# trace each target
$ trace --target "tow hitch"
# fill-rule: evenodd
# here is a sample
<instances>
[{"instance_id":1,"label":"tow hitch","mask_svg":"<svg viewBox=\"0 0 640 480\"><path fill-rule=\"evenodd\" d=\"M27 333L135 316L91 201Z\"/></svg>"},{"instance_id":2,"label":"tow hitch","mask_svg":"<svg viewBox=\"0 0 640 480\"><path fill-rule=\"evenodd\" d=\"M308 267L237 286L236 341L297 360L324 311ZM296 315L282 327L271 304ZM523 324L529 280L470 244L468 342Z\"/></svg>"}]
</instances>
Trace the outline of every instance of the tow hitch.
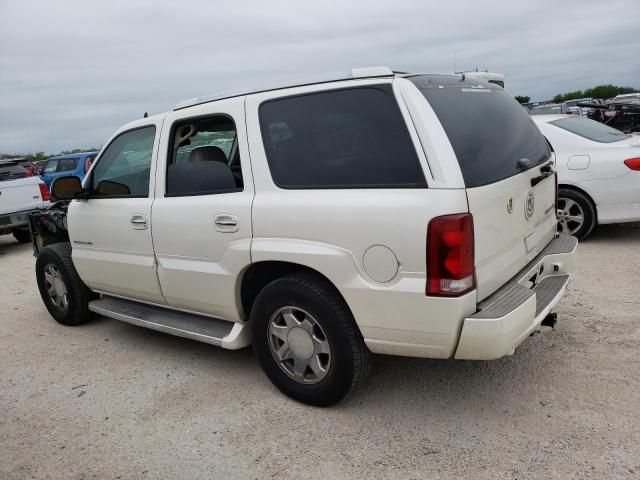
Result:
<instances>
[{"instance_id":1,"label":"tow hitch","mask_svg":"<svg viewBox=\"0 0 640 480\"><path fill-rule=\"evenodd\" d=\"M542 322L540 326L545 326L550 327L554 329L557 322L557 313L549 313Z\"/></svg>"},{"instance_id":2,"label":"tow hitch","mask_svg":"<svg viewBox=\"0 0 640 480\"><path fill-rule=\"evenodd\" d=\"M536 334L540 334L546 331L550 331L542 328L544 327L548 327L553 330L557 322L557 313L549 313L540 324L540 327L531 332L530 336L535 336Z\"/></svg>"}]
</instances>

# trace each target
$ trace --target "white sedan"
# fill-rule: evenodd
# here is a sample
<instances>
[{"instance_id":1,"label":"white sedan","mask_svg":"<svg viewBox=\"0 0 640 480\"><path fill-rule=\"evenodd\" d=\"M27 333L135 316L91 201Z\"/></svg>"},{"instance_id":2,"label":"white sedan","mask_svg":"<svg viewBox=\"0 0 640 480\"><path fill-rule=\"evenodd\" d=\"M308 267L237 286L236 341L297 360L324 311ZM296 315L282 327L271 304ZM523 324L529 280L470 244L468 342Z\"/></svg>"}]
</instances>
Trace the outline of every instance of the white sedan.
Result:
<instances>
[{"instance_id":1,"label":"white sedan","mask_svg":"<svg viewBox=\"0 0 640 480\"><path fill-rule=\"evenodd\" d=\"M582 238L586 237L597 224L619 223L640 221L640 137L625 134L603 124L583 117L568 115L540 115L531 117L549 142L556 155L556 169L558 173L558 218L560 230Z\"/></svg>"}]
</instances>

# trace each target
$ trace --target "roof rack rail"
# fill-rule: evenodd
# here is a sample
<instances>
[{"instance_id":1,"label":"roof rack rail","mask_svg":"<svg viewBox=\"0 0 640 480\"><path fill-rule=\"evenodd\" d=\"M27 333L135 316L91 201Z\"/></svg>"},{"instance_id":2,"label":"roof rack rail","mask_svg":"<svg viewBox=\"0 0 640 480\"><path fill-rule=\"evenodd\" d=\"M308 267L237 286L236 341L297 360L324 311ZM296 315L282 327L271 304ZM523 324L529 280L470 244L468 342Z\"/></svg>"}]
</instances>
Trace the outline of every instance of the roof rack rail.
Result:
<instances>
[{"instance_id":1,"label":"roof rack rail","mask_svg":"<svg viewBox=\"0 0 640 480\"><path fill-rule=\"evenodd\" d=\"M352 78L365 78L385 76L393 76L394 72L387 67L381 66L374 66L370 67L352 68L351 73Z\"/></svg>"},{"instance_id":2,"label":"roof rack rail","mask_svg":"<svg viewBox=\"0 0 640 480\"><path fill-rule=\"evenodd\" d=\"M389 67L380 66L353 68L348 72L340 72L311 77L306 77L275 83L271 85L263 85L258 88L249 88L211 94L193 98L180 102L174 106L173 111L178 110L218 100L282 89L325 83L336 81L394 76L395 74Z\"/></svg>"}]
</instances>

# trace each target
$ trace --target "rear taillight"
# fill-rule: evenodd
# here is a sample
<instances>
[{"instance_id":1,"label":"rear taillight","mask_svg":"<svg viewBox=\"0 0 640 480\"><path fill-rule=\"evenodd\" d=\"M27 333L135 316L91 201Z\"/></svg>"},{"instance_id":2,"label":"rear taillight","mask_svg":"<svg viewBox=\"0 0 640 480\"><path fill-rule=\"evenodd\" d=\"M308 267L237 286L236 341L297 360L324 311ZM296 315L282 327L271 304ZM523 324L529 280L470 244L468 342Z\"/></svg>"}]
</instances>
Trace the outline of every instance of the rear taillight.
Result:
<instances>
[{"instance_id":1,"label":"rear taillight","mask_svg":"<svg viewBox=\"0 0 640 480\"><path fill-rule=\"evenodd\" d=\"M91 166L94 159L94 157L88 157L85 159L84 170L86 174L89 170Z\"/></svg>"},{"instance_id":2,"label":"rear taillight","mask_svg":"<svg viewBox=\"0 0 640 480\"><path fill-rule=\"evenodd\" d=\"M459 296L475 288L474 263L474 235L473 218L470 213L459 214L436 217L429 222L427 237L427 277L426 294L430 296L443 296L452 297Z\"/></svg>"},{"instance_id":3,"label":"rear taillight","mask_svg":"<svg viewBox=\"0 0 640 480\"><path fill-rule=\"evenodd\" d=\"M640 171L640 158L632 158L624 161L625 165L632 170L636 171Z\"/></svg>"},{"instance_id":4,"label":"rear taillight","mask_svg":"<svg viewBox=\"0 0 640 480\"><path fill-rule=\"evenodd\" d=\"M44 201L49 201L50 199L50 193L48 187L43 183L39 183L40 193L43 202Z\"/></svg>"}]
</instances>

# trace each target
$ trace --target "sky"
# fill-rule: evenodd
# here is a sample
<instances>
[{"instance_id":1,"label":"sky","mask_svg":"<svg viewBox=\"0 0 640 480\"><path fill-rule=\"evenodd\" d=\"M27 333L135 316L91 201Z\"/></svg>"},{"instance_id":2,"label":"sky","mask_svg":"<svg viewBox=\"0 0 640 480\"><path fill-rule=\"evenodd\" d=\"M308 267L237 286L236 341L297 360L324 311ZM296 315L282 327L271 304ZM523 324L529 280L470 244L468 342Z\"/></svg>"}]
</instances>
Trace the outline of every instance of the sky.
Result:
<instances>
[{"instance_id":1,"label":"sky","mask_svg":"<svg viewBox=\"0 0 640 480\"><path fill-rule=\"evenodd\" d=\"M182 0L97 1L85 0L0 0L0 153L58 152L66 149L100 147L120 125L141 117L165 111L183 99L214 92L259 86L261 82L345 70L354 67L384 65L396 70L424 73L445 73L477 67L506 75L506 89L515 95L529 95L535 100L549 99L555 94L609 83L640 88L639 32L640 0L459 0L455 1L351 0L334 1Z\"/></svg>"}]
</instances>

